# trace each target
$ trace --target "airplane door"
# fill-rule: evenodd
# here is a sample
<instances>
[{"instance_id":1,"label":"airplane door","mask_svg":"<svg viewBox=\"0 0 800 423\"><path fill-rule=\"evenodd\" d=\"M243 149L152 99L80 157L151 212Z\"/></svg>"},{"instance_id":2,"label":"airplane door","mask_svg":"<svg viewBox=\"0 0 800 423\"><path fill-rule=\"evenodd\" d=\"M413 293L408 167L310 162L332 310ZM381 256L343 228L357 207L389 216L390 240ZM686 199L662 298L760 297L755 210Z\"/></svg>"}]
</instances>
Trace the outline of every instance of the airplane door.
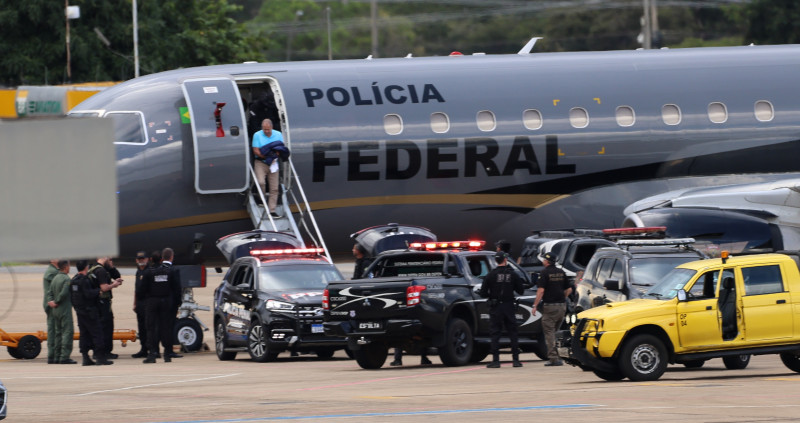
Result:
<instances>
[{"instance_id":1,"label":"airplane door","mask_svg":"<svg viewBox=\"0 0 800 423\"><path fill-rule=\"evenodd\" d=\"M244 111L238 88L233 80L226 78L196 78L183 81L182 88L187 102L193 135L195 167L195 188L197 193L206 194L237 192L244 191L249 185L249 177L248 164L250 147L248 137Z\"/></svg>"}]
</instances>

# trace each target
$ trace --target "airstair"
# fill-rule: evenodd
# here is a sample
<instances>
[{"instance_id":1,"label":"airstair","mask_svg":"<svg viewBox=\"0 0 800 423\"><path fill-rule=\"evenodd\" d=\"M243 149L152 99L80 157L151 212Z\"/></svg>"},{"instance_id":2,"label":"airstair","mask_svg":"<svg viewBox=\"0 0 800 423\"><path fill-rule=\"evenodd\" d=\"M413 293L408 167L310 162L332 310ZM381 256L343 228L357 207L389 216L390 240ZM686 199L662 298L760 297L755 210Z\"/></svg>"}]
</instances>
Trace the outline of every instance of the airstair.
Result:
<instances>
[{"instance_id":1,"label":"airstair","mask_svg":"<svg viewBox=\"0 0 800 423\"><path fill-rule=\"evenodd\" d=\"M279 189L279 200L275 211L280 217L273 217L267 207L267 194L262 191L259 184L255 183L255 193L248 189L247 202L247 209L255 229L266 231L288 233L302 242L304 246L315 246L323 248L329 260L332 260L310 207L306 196L291 160L281 163L281 171L282 179ZM253 167L251 163L248 167L253 181L257 180Z\"/></svg>"}]
</instances>

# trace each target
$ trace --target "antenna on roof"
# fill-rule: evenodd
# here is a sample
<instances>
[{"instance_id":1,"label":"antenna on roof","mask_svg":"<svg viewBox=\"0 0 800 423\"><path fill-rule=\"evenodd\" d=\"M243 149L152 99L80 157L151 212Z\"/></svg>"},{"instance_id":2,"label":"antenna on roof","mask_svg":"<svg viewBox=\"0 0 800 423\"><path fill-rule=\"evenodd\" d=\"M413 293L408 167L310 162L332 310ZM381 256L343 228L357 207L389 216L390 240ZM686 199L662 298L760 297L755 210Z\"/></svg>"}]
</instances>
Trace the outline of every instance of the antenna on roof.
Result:
<instances>
[{"instance_id":1,"label":"antenna on roof","mask_svg":"<svg viewBox=\"0 0 800 423\"><path fill-rule=\"evenodd\" d=\"M530 53L532 50L537 41L543 38L544 37L532 37L526 44L517 54L521 55L525 55Z\"/></svg>"}]
</instances>

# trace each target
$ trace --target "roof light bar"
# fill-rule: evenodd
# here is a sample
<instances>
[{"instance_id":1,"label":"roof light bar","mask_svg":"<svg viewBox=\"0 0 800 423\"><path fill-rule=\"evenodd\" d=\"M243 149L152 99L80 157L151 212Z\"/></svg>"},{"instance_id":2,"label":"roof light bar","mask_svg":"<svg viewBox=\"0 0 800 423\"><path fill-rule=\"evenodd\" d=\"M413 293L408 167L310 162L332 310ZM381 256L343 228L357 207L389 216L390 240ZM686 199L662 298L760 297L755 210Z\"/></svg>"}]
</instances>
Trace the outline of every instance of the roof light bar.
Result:
<instances>
[{"instance_id":1,"label":"roof light bar","mask_svg":"<svg viewBox=\"0 0 800 423\"><path fill-rule=\"evenodd\" d=\"M636 240L632 239L624 240L619 240L615 241L618 245L623 246L654 246L677 245L683 245L692 244L697 241L693 238L674 238L672 239L644 239Z\"/></svg>"},{"instance_id":2,"label":"roof light bar","mask_svg":"<svg viewBox=\"0 0 800 423\"><path fill-rule=\"evenodd\" d=\"M474 241L448 241L444 242L440 241L436 242L427 242L423 243L417 242L409 244L409 249L426 251L452 249L462 249L477 250L482 249L485 244L485 241L472 240Z\"/></svg>"},{"instance_id":3,"label":"roof light bar","mask_svg":"<svg viewBox=\"0 0 800 423\"><path fill-rule=\"evenodd\" d=\"M615 228L603 229L603 233L607 235L615 236L624 235L634 235L653 234L663 232L665 232L667 228L664 226L657 226L655 227L639 227L619 228Z\"/></svg>"},{"instance_id":4,"label":"roof light bar","mask_svg":"<svg viewBox=\"0 0 800 423\"><path fill-rule=\"evenodd\" d=\"M298 248L296 249L282 249L260 250L251 250L250 253L251 256L263 256L286 255L316 255L325 253L323 248Z\"/></svg>"}]
</instances>

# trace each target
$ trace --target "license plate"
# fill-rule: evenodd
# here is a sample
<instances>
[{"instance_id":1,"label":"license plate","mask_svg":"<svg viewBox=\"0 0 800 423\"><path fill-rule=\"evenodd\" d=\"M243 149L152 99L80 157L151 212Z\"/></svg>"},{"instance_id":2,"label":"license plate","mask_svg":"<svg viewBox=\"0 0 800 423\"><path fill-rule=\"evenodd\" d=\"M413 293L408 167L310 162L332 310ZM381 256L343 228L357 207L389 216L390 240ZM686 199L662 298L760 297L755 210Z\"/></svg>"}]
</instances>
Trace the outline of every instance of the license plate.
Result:
<instances>
[{"instance_id":1,"label":"license plate","mask_svg":"<svg viewBox=\"0 0 800 423\"><path fill-rule=\"evenodd\" d=\"M380 329L381 327L381 322L360 322L358 325L359 329Z\"/></svg>"},{"instance_id":2,"label":"license plate","mask_svg":"<svg viewBox=\"0 0 800 423\"><path fill-rule=\"evenodd\" d=\"M312 324L311 327L311 332L314 333L324 333L324 329L322 324Z\"/></svg>"}]
</instances>

